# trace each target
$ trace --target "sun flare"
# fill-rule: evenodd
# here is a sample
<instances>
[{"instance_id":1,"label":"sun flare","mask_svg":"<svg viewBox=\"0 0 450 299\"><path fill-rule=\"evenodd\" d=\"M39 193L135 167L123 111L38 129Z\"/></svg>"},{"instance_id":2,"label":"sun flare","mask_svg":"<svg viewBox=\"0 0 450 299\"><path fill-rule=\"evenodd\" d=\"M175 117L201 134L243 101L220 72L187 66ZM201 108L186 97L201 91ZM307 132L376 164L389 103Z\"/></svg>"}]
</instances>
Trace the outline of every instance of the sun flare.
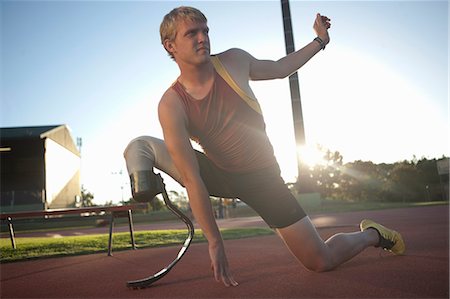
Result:
<instances>
[{"instance_id":1,"label":"sun flare","mask_svg":"<svg viewBox=\"0 0 450 299\"><path fill-rule=\"evenodd\" d=\"M306 146L302 146L298 147L298 151L297 151L301 161L305 164L310 167L313 167L319 165L324 165L328 162L324 159L324 154L322 150L318 146L304 145Z\"/></svg>"}]
</instances>

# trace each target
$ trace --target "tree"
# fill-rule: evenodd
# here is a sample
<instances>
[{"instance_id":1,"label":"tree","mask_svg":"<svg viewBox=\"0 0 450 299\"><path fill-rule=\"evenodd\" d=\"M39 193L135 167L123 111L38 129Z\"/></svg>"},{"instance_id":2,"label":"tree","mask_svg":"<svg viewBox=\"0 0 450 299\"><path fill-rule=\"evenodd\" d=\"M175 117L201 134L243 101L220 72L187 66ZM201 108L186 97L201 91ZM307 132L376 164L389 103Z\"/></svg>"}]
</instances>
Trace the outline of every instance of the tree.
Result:
<instances>
[{"instance_id":1,"label":"tree","mask_svg":"<svg viewBox=\"0 0 450 299\"><path fill-rule=\"evenodd\" d=\"M347 164L343 168L343 172L344 174L341 181L341 195L346 199L357 200L361 201L378 200L380 199L381 188L383 184L383 171L375 163L368 161L362 161L358 160Z\"/></svg>"},{"instance_id":2,"label":"tree","mask_svg":"<svg viewBox=\"0 0 450 299\"><path fill-rule=\"evenodd\" d=\"M81 196L82 206L84 207L88 207L95 206L95 205L93 201L94 198L94 194L90 192L88 192L82 185L81 192Z\"/></svg>"},{"instance_id":3,"label":"tree","mask_svg":"<svg viewBox=\"0 0 450 299\"><path fill-rule=\"evenodd\" d=\"M341 171L343 163L343 156L337 151L324 150L323 148L320 148L324 154L323 155L323 159L324 163L318 164L312 167L311 171L312 171L311 176L316 183L317 191L320 192L323 197L328 198L338 198L340 185L341 185Z\"/></svg>"},{"instance_id":4,"label":"tree","mask_svg":"<svg viewBox=\"0 0 450 299\"><path fill-rule=\"evenodd\" d=\"M165 207L162 200L157 196L154 198L148 203L149 209L149 210L154 211L159 211Z\"/></svg>"},{"instance_id":5,"label":"tree","mask_svg":"<svg viewBox=\"0 0 450 299\"><path fill-rule=\"evenodd\" d=\"M420 180L424 187L426 191L426 196L427 200L442 200L445 196L442 191L439 175L437 169L437 159L428 160L425 158L423 158L417 162L416 167L419 172Z\"/></svg>"},{"instance_id":6,"label":"tree","mask_svg":"<svg viewBox=\"0 0 450 299\"><path fill-rule=\"evenodd\" d=\"M437 160L422 158L420 160L415 157L410 161L404 161L391 164L382 163L376 164L370 161L354 161L343 165L343 156L337 151L332 151L319 148L324 154L323 162L308 168L306 167L295 183L289 184L289 188L299 193L320 192L323 198L340 199L354 201L407 201L440 200L445 197L440 184L440 178L437 172Z\"/></svg>"},{"instance_id":7,"label":"tree","mask_svg":"<svg viewBox=\"0 0 450 299\"><path fill-rule=\"evenodd\" d=\"M290 185L290 188L300 193L320 192L323 197L332 198L337 198L340 185L341 170L343 163L343 156L337 151L326 150L322 147L318 146L318 150L323 153L323 162L309 167L302 167L303 171L298 178L296 183Z\"/></svg>"},{"instance_id":8,"label":"tree","mask_svg":"<svg viewBox=\"0 0 450 299\"><path fill-rule=\"evenodd\" d=\"M389 177L390 201L418 201L424 199L425 191L425 185L421 181L420 176L415 164L407 161L404 161L400 163L396 163L391 172Z\"/></svg>"}]
</instances>

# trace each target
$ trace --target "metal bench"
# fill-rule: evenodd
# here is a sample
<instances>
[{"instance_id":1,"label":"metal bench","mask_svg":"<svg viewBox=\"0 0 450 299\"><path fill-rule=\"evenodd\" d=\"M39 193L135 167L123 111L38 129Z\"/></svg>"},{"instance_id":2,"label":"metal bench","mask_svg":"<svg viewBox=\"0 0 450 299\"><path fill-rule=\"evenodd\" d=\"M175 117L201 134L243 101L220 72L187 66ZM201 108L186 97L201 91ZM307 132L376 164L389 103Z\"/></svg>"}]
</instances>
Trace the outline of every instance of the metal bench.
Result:
<instances>
[{"instance_id":1,"label":"metal bench","mask_svg":"<svg viewBox=\"0 0 450 299\"><path fill-rule=\"evenodd\" d=\"M14 249L16 249L15 235L13 225L13 219L22 218L45 217L73 214L77 214L81 216L82 214L91 213L97 214L106 213L110 214L109 236L108 249L108 256L112 256L112 238L114 222L114 217L122 217L126 214L128 218L129 229L132 248L136 249L134 238L134 233L132 215L132 210L143 209L147 208L147 204L134 204L136 205L116 206L88 207L84 208L58 209L53 209L42 211L34 211L18 212L4 213L0 214L0 220L8 222L9 234L11 240L11 244Z\"/></svg>"}]
</instances>

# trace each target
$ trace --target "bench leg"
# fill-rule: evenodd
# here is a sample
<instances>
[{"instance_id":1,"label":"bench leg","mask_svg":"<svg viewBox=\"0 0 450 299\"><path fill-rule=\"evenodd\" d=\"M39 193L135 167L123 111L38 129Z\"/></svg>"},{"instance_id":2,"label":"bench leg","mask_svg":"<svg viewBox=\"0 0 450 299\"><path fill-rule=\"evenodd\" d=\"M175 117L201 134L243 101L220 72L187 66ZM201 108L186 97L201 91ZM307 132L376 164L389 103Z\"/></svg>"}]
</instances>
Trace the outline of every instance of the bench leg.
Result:
<instances>
[{"instance_id":1,"label":"bench leg","mask_svg":"<svg viewBox=\"0 0 450 299\"><path fill-rule=\"evenodd\" d=\"M111 212L110 220L109 235L108 252L108 256L112 256L112 238L114 222L114 212Z\"/></svg>"},{"instance_id":2,"label":"bench leg","mask_svg":"<svg viewBox=\"0 0 450 299\"><path fill-rule=\"evenodd\" d=\"M134 249L136 249L135 241L134 236L133 222L132 217L132 209L128 210L128 218L130 234L131 242L133 250Z\"/></svg>"},{"instance_id":3,"label":"bench leg","mask_svg":"<svg viewBox=\"0 0 450 299\"><path fill-rule=\"evenodd\" d=\"M7 219L9 231L10 238L13 250L14 249L16 249L16 246L14 233L12 221L11 217L8 217Z\"/></svg>"}]
</instances>

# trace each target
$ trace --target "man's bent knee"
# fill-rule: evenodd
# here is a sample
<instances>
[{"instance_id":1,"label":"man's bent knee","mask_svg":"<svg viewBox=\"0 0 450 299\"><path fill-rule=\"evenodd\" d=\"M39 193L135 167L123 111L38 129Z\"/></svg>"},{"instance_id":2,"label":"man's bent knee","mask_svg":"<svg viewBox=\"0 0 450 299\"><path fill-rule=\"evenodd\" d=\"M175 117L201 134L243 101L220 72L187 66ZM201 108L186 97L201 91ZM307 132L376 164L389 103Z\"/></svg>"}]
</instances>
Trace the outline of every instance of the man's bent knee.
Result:
<instances>
[{"instance_id":1,"label":"man's bent knee","mask_svg":"<svg viewBox=\"0 0 450 299\"><path fill-rule=\"evenodd\" d=\"M162 171L170 176L181 184L181 179L179 173L174 165L166 146L163 140L154 137L146 136L140 136L140 137L133 139L128 145L124 152L124 156L126 161L128 173L131 174L137 171L145 171L152 170L154 167Z\"/></svg>"},{"instance_id":2,"label":"man's bent knee","mask_svg":"<svg viewBox=\"0 0 450 299\"><path fill-rule=\"evenodd\" d=\"M291 252L304 267L309 270L315 272L322 272L330 270L333 268L333 263L332 256L327 244L322 240L308 216L291 225L277 230Z\"/></svg>"},{"instance_id":3,"label":"man's bent knee","mask_svg":"<svg viewBox=\"0 0 450 299\"><path fill-rule=\"evenodd\" d=\"M138 171L148 170L152 170L154 166L155 162L155 155L149 142L153 139L148 139L145 135L132 140L126 148L124 152L124 156L129 174Z\"/></svg>"},{"instance_id":4,"label":"man's bent knee","mask_svg":"<svg viewBox=\"0 0 450 299\"><path fill-rule=\"evenodd\" d=\"M318 273L329 271L333 269L334 268L332 263L329 258L323 257L318 257L313 261L309 261L303 264L307 270Z\"/></svg>"}]
</instances>

